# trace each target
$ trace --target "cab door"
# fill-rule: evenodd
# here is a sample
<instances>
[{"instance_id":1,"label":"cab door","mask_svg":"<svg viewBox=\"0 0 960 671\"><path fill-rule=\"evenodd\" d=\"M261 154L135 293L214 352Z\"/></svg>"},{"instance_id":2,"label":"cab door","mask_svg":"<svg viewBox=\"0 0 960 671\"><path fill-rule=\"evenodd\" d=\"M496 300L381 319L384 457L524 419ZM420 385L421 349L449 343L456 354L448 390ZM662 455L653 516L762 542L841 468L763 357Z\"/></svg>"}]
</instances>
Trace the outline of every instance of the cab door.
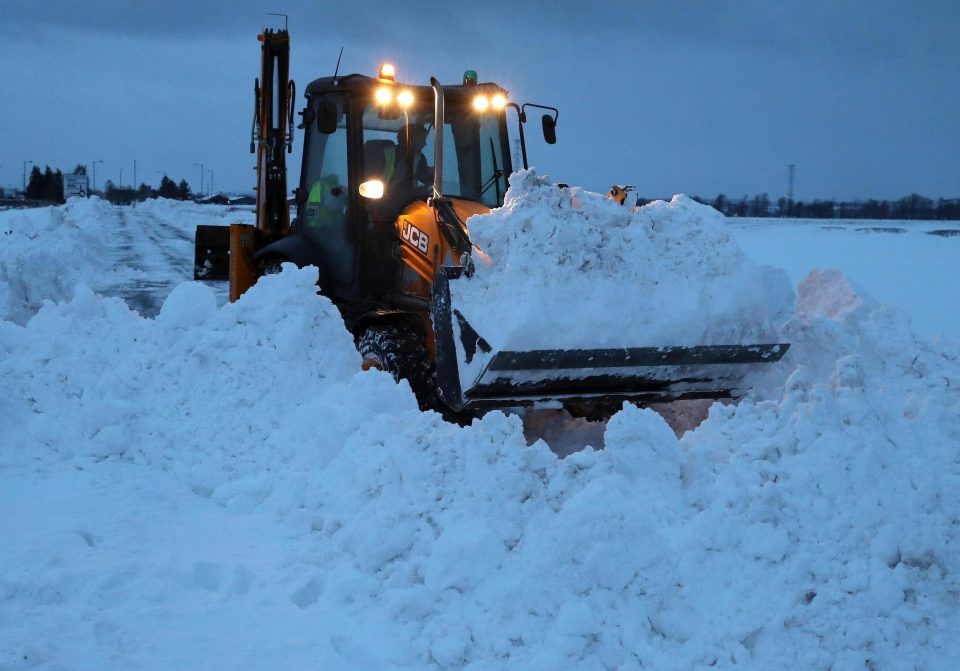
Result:
<instances>
[{"instance_id":1,"label":"cab door","mask_svg":"<svg viewBox=\"0 0 960 671\"><path fill-rule=\"evenodd\" d=\"M356 207L355 197L349 188L348 116L345 112L345 97L340 94L320 94L312 97L310 104L314 109L318 122L310 124L305 136L304 161L302 169L301 186L306 197L301 206L297 231L312 240L321 250L321 285L325 287L332 285L350 285L354 283L356 260L356 246L351 228L352 214ZM321 132L319 125L322 114L329 115L334 108L336 112L337 125L331 133Z\"/></svg>"}]
</instances>

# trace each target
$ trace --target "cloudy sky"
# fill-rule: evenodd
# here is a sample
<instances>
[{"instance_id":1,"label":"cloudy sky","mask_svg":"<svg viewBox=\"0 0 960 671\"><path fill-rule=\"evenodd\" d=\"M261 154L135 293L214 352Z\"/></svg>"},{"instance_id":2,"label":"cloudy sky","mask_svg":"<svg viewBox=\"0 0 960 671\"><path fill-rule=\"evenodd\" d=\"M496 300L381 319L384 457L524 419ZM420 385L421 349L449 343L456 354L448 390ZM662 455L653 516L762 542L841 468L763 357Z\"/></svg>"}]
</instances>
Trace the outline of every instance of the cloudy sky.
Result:
<instances>
[{"instance_id":1,"label":"cloudy sky","mask_svg":"<svg viewBox=\"0 0 960 671\"><path fill-rule=\"evenodd\" d=\"M258 30L283 23L266 12L286 11L292 38L291 70L301 92L312 78L331 75L341 46L345 47L341 72L372 74L384 59L397 63L399 80L425 84L431 75L456 84L468 68L510 90L512 99L559 107L558 145L531 145L531 163L557 180L604 191L613 183L633 183L644 196L769 194L774 199L787 193L787 164L796 164L795 198L896 198L916 191L931 197L960 197L960 4L955 0L653 1L613 3L555 2L330 2L293 0L262 2L5 0L0 2L2 102L0 106L0 186L20 185L24 160L67 170L97 160L97 181L132 182L135 159L138 181L156 185L163 173L199 186L201 162L219 190L250 191L255 178L249 149L253 80L259 69Z\"/></svg>"}]
</instances>

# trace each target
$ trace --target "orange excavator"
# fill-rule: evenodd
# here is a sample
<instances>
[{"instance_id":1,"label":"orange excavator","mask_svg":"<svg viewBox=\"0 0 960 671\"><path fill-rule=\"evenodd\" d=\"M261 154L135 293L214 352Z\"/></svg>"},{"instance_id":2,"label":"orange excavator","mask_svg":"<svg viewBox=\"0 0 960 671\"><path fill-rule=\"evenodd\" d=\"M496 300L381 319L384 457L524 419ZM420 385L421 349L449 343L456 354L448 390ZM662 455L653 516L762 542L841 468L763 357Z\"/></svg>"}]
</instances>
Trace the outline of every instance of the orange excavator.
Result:
<instances>
[{"instance_id":1,"label":"orange excavator","mask_svg":"<svg viewBox=\"0 0 960 671\"><path fill-rule=\"evenodd\" d=\"M624 403L738 396L743 375L757 364L778 361L789 345L779 344L560 350L495 351L451 303L449 286L470 274L476 250L466 223L469 217L501 206L513 168L507 126L508 109L516 116L523 163L527 167L525 128L528 110L538 109L545 142L555 144L558 110L545 105L511 103L507 90L494 83L481 83L470 69L457 85L411 85L398 82L392 65L383 65L375 78L358 74L317 78L307 86L299 127L303 132L302 168L295 196L296 218L289 220L285 156L293 147L295 86L288 78L290 44L287 30L262 32L262 69L256 82L251 151L257 153L256 225L199 226L196 238L195 279L230 281L230 300L235 300L264 274L278 272L286 262L319 268L319 290L338 307L347 328L353 333L365 367L380 368L409 381L422 407L457 413L545 403L561 405L595 417Z\"/></svg>"}]
</instances>

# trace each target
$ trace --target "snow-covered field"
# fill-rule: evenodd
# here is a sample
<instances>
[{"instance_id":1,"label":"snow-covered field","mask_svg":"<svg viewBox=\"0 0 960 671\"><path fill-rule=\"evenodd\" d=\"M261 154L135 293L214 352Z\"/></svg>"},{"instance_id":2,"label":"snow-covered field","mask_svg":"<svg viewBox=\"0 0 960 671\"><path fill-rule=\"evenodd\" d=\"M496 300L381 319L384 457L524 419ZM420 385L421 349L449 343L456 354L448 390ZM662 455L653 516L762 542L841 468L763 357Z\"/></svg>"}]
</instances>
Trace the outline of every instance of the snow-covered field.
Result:
<instances>
[{"instance_id":1,"label":"snow-covered field","mask_svg":"<svg viewBox=\"0 0 960 671\"><path fill-rule=\"evenodd\" d=\"M727 268L741 249L756 263L784 268L797 294L779 295L777 334L793 345L784 360L755 378L755 394L736 405L714 405L705 423L677 438L658 413L628 406L606 425L603 450L585 449L560 460L543 441L528 446L520 416L492 413L464 429L418 410L409 389L379 372L359 372L359 358L331 303L315 295L312 269L269 275L235 304L226 305L205 285L189 282L193 226L249 219L250 213L164 202L117 209L95 200L52 209L0 212L0 669L565 669L956 669L960 659L960 352L954 259L960 258L960 237L926 233L958 225L903 223L903 234L868 231L878 223L732 221L711 268ZM707 284L681 246L663 245L654 221L635 221L637 259L655 249L683 270L669 281ZM573 237L584 254L602 254L603 239ZM599 218L608 206L586 198L580 207ZM691 222L686 238L718 235Z\"/></svg>"},{"instance_id":2,"label":"snow-covered field","mask_svg":"<svg viewBox=\"0 0 960 671\"><path fill-rule=\"evenodd\" d=\"M904 308L910 313L914 330L929 338L941 335L957 341L960 333L960 273L957 268L960 254L960 222L815 220L727 219L739 244L746 254L757 261L783 268L795 285L799 283L812 267L840 269L849 278L879 301Z\"/></svg>"}]
</instances>

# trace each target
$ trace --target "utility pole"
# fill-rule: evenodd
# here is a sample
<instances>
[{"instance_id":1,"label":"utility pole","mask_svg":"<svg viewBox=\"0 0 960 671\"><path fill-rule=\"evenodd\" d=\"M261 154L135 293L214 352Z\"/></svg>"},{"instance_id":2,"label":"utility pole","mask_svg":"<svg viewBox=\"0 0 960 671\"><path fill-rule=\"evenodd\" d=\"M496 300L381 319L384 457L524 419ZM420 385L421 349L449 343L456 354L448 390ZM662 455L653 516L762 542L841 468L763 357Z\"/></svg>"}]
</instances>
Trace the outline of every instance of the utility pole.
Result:
<instances>
[{"instance_id":1,"label":"utility pole","mask_svg":"<svg viewBox=\"0 0 960 671\"><path fill-rule=\"evenodd\" d=\"M137 168L137 161L135 158L133 161L133 188L136 189L137 187L137 176L136 172Z\"/></svg>"},{"instance_id":2,"label":"utility pole","mask_svg":"<svg viewBox=\"0 0 960 671\"><path fill-rule=\"evenodd\" d=\"M213 170L209 168L208 173L209 177L207 187L208 187L208 191L212 196L213 190Z\"/></svg>"},{"instance_id":3,"label":"utility pole","mask_svg":"<svg viewBox=\"0 0 960 671\"><path fill-rule=\"evenodd\" d=\"M118 188L122 189L123 187L123 177L122 179L123 170L121 166L120 170L119 183Z\"/></svg>"},{"instance_id":4,"label":"utility pole","mask_svg":"<svg viewBox=\"0 0 960 671\"><path fill-rule=\"evenodd\" d=\"M93 164L93 192L96 193L96 167L97 163L101 163L104 161L102 160L94 160L92 166Z\"/></svg>"},{"instance_id":5,"label":"utility pole","mask_svg":"<svg viewBox=\"0 0 960 671\"><path fill-rule=\"evenodd\" d=\"M795 172L795 164L788 164L788 194L787 198L788 202L788 213L792 215L793 207L794 176Z\"/></svg>"},{"instance_id":6,"label":"utility pole","mask_svg":"<svg viewBox=\"0 0 960 671\"><path fill-rule=\"evenodd\" d=\"M193 165L201 167L200 176L201 174L201 180L199 196L201 197L203 196L204 174L204 164L201 162L195 162Z\"/></svg>"},{"instance_id":7,"label":"utility pole","mask_svg":"<svg viewBox=\"0 0 960 671\"><path fill-rule=\"evenodd\" d=\"M26 193L26 166L29 164L33 164L33 161L23 161L23 186L24 198Z\"/></svg>"}]
</instances>

